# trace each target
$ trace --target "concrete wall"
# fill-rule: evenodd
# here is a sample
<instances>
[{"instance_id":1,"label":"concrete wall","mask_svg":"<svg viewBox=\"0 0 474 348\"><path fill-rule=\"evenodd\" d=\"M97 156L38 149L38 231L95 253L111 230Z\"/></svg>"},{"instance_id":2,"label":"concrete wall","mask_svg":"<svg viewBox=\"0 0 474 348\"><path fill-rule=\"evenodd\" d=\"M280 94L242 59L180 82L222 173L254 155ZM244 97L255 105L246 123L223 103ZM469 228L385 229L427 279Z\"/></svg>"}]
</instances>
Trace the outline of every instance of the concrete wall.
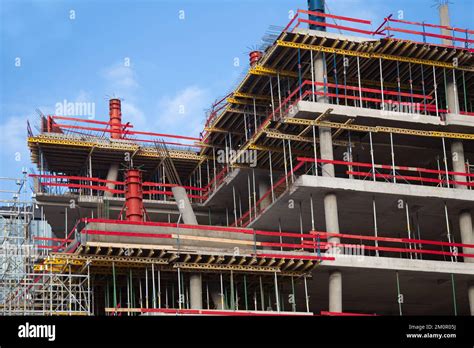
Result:
<instances>
[{"instance_id":1,"label":"concrete wall","mask_svg":"<svg viewBox=\"0 0 474 348\"><path fill-rule=\"evenodd\" d=\"M253 234L248 234L207 230L143 225L100 223L88 223L83 230L95 230L107 232L128 232L148 234L168 234L179 235L179 248L190 250L218 248L222 249L222 252L234 252L234 248L238 247L240 252L251 252L253 249ZM178 238L154 238L135 236L128 236L89 234L81 234L81 243L88 241L114 243L135 244L168 245L178 248ZM187 238L196 238L194 240Z\"/></svg>"}]
</instances>

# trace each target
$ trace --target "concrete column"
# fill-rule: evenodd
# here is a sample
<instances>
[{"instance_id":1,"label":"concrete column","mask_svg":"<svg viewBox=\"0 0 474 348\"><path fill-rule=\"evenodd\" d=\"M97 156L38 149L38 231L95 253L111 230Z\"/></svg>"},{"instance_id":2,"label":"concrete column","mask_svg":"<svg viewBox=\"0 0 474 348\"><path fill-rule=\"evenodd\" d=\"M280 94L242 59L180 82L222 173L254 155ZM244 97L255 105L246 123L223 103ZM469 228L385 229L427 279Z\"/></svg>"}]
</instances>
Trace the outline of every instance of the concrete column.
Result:
<instances>
[{"instance_id":1,"label":"concrete column","mask_svg":"<svg viewBox=\"0 0 474 348\"><path fill-rule=\"evenodd\" d=\"M470 282L468 285L468 295L470 307L470 312L471 316L474 316L474 282Z\"/></svg>"},{"instance_id":2,"label":"concrete column","mask_svg":"<svg viewBox=\"0 0 474 348\"><path fill-rule=\"evenodd\" d=\"M184 224L198 225L198 223L192 207L186 192L183 187L172 187L172 191L180 213L181 213Z\"/></svg>"},{"instance_id":3,"label":"concrete column","mask_svg":"<svg viewBox=\"0 0 474 348\"><path fill-rule=\"evenodd\" d=\"M451 114L459 114L460 109L459 106L459 101L457 89L455 86L454 82L454 78L452 70L448 70L446 73L446 86L447 102L448 108Z\"/></svg>"},{"instance_id":4,"label":"concrete column","mask_svg":"<svg viewBox=\"0 0 474 348\"><path fill-rule=\"evenodd\" d=\"M462 141L453 141L451 144L451 151L453 167L453 172L459 172L464 173L466 172L464 150ZM454 180L460 182L467 182L467 177L460 175L454 175ZM467 185L455 185L456 188L461 189L467 189Z\"/></svg>"},{"instance_id":5,"label":"concrete column","mask_svg":"<svg viewBox=\"0 0 474 348\"><path fill-rule=\"evenodd\" d=\"M472 220L472 213L468 210L462 210L459 215L459 224L461 239L462 244L474 244L474 234ZM451 150L453 166L453 171L466 173L464 151L462 141L455 141L451 143ZM474 283L468 284L468 295L471 315L474 315ZM454 175L454 180L460 182L466 182L468 178L464 176ZM462 252L466 254L474 254L474 248L463 248ZM474 258L464 258L464 262L470 263L474 263ZM467 189L467 186L463 185L453 185L458 189Z\"/></svg>"},{"instance_id":6,"label":"concrete column","mask_svg":"<svg viewBox=\"0 0 474 348\"><path fill-rule=\"evenodd\" d=\"M329 275L329 311L342 312L342 275L340 271L331 271ZM324 198L324 208L326 227L327 232L339 233L338 213L337 202L337 197L335 193L327 193ZM334 160L333 150L332 135L330 128L319 127L320 150L322 159ZM315 81L319 83L324 82L324 61L321 52L315 60L314 65L315 73ZM335 177L335 170L333 164L322 164L322 175L325 177ZM328 103L328 98L323 95L317 95L317 102ZM331 243L339 243L341 238L335 237L327 239ZM324 86L316 86L316 92L324 92ZM328 250L334 253L338 253L338 248Z\"/></svg>"},{"instance_id":7,"label":"concrete column","mask_svg":"<svg viewBox=\"0 0 474 348\"><path fill-rule=\"evenodd\" d=\"M179 212L181 213L182 219L185 224L198 225L197 219L192 207L185 189L182 187L172 187L173 195L178 207ZM202 309L202 279L201 274L190 274L190 300L192 309Z\"/></svg>"},{"instance_id":8,"label":"concrete column","mask_svg":"<svg viewBox=\"0 0 474 348\"><path fill-rule=\"evenodd\" d=\"M342 312L342 276L341 272L336 270L329 273L329 312Z\"/></svg>"},{"instance_id":9,"label":"concrete column","mask_svg":"<svg viewBox=\"0 0 474 348\"><path fill-rule=\"evenodd\" d=\"M260 198L270 190L270 184L266 181L262 179L258 181L258 186L259 196ZM271 194L269 194L261 201L260 206L260 210L263 210L267 208L271 203L272 198Z\"/></svg>"},{"instance_id":10,"label":"concrete column","mask_svg":"<svg viewBox=\"0 0 474 348\"><path fill-rule=\"evenodd\" d=\"M118 177L119 168L119 164L117 163L112 163L109 168L106 179L112 181L117 181ZM107 182L106 187L110 189L115 189L116 184L108 183ZM105 191L103 196L109 197L113 197L114 194L111 192Z\"/></svg>"},{"instance_id":11,"label":"concrete column","mask_svg":"<svg viewBox=\"0 0 474 348\"><path fill-rule=\"evenodd\" d=\"M474 234L472 220L472 213L468 210L462 210L459 215L459 224L461 239L462 244L474 244ZM461 141L454 141L451 145L451 149L453 165L453 171L458 172L465 172L465 162L463 144ZM471 315L474 315L474 283L470 283L468 286L468 295ZM455 175L453 180L461 182L466 182L468 177ZM474 254L474 248L463 248L462 252L466 254ZM464 258L464 262L470 263L474 263L474 258ZM456 189L467 189L467 186L463 185L455 185Z\"/></svg>"},{"instance_id":12,"label":"concrete column","mask_svg":"<svg viewBox=\"0 0 474 348\"><path fill-rule=\"evenodd\" d=\"M327 128L319 127L320 149L321 155L321 159L332 160L334 159L333 153L332 134L331 129ZM322 175L329 177L335 177L335 170L333 164L322 164Z\"/></svg>"},{"instance_id":13,"label":"concrete column","mask_svg":"<svg viewBox=\"0 0 474 348\"><path fill-rule=\"evenodd\" d=\"M450 27L450 23L449 8L447 4L444 4L439 6L439 10L440 24L442 26ZM441 29L441 34L445 36L451 36L452 34L450 30L446 29ZM445 45L452 45L454 41L447 39L442 39L442 43Z\"/></svg>"},{"instance_id":14,"label":"concrete column","mask_svg":"<svg viewBox=\"0 0 474 348\"><path fill-rule=\"evenodd\" d=\"M339 271L331 271L329 274L329 311L334 312L342 312L342 273ZM337 198L334 193L330 193L324 196L324 206L326 226L326 231L329 232L339 233ZM336 237L328 238L329 243L340 243L340 238ZM327 249L332 253L338 254L341 250L337 247Z\"/></svg>"},{"instance_id":15,"label":"concrete column","mask_svg":"<svg viewBox=\"0 0 474 348\"><path fill-rule=\"evenodd\" d=\"M333 158L332 132L330 128L319 127L320 148L321 154L321 159L328 159L332 160ZM323 59L322 53L319 53L314 62L314 70L315 82L320 83L324 83L324 65L325 63ZM323 172L323 176L329 176L334 177L334 164L322 164ZM316 98L317 102L322 103L328 103L328 99L326 96L317 94ZM318 93L324 93L325 89L323 85L317 85L314 90Z\"/></svg>"},{"instance_id":16,"label":"concrete column","mask_svg":"<svg viewBox=\"0 0 474 348\"><path fill-rule=\"evenodd\" d=\"M453 113L459 113L459 102L457 90L454 85L454 78L453 80L452 70L448 69L446 73L446 79L447 99L448 109ZM448 4L442 4L439 8L440 25L449 27L451 26L450 21ZM447 36L452 36L452 31L445 29L441 29L441 34ZM442 39L442 44L451 46L453 45L453 41L449 39Z\"/></svg>"},{"instance_id":17,"label":"concrete column","mask_svg":"<svg viewBox=\"0 0 474 348\"><path fill-rule=\"evenodd\" d=\"M322 83L324 82L324 70L325 62L324 62L322 53L318 53L314 61L314 74L315 82ZM328 103L328 97L323 95L324 94L317 94L315 99L319 102L324 103ZM316 85L315 87L315 91L319 93L324 93L325 89L326 88L322 85Z\"/></svg>"},{"instance_id":18,"label":"concrete column","mask_svg":"<svg viewBox=\"0 0 474 348\"><path fill-rule=\"evenodd\" d=\"M337 198L336 194L332 193L327 193L324 198L324 202L326 227L326 232L339 233L338 212ZM337 237L332 237L328 239L331 242L338 242L341 240Z\"/></svg>"},{"instance_id":19,"label":"concrete column","mask_svg":"<svg viewBox=\"0 0 474 348\"><path fill-rule=\"evenodd\" d=\"M472 217L470 211L461 211L459 218L460 231L462 243L469 244L474 242L474 238L472 224ZM454 83L454 79L451 70L447 70L447 74L446 91L448 108L451 113L459 113L459 100L457 90ZM451 143L451 149L453 165L453 171L458 172L465 172L465 162L463 145L462 141L455 141ZM440 25L449 27L451 26L450 21L448 4L442 4L439 8ZM468 287L468 293L471 315L474 315L474 284L470 284ZM464 176L458 176L454 175L454 181L466 182L468 179ZM441 29L441 34L447 36L451 36L452 34L450 30L445 29ZM445 45L453 45L452 40L447 39L443 39L442 42ZM472 248L464 248L462 253L472 253ZM467 189L467 186L461 185L454 185L458 189ZM474 262L474 260L466 257L465 262Z\"/></svg>"},{"instance_id":20,"label":"concrete column","mask_svg":"<svg viewBox=\"0 0 474 348\"><path fill-rule=\"evenodd\" d=\"M192 274L190 277L190 297L191 309L203 309L202 296L202 279L201 274Z\"/></svg>"},{"instance_id":21,"label":"concrete column","mask_svg":"<svg viewBox=\"0 0 474 348\"><path fill-rule=\"evenodd\" d=\"M463 244L474 244L474 237L471 211L465 210L460 213L459 218L460 232L461 236L461 240ZM470 254L474 254L474 248L463 248L463 253ZM474 258L465 258L463 262L474 263Z\"/></svg>"}]
</instances>

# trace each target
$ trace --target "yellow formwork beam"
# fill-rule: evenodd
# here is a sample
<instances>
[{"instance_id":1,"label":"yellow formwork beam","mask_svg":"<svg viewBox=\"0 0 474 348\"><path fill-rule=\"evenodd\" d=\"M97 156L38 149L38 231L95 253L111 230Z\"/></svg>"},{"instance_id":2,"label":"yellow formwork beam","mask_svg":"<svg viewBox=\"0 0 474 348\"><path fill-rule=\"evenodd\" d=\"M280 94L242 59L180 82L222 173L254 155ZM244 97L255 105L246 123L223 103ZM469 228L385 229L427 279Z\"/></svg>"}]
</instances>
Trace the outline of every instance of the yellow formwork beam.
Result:
<instances>
[{"instance_id":1,"label":"yellow formwork beam","mask_svg":"<svg viewBox=\"0 0 474 348\"><path fill-rule=\"evenodd\" d=\"M30 147L38 144L62 146L69 147L76 147L91 148L111 150L136 152L136 157L143 157L160 158L156 150L149 151L145 148L140 147L139 145L117 144L110 143L110 144L98 142L83 141L76 139L49 138L44 136L37 136L33 137L29 137L27 141ZM206 157L190 151L178 150L169 150L170 157L174 159L185 159L198 161L202 159L206 159Z\"/></svg>"},{"instance_id":2,"label":"yellow formwork beam","mask_svg":"<svg viewBox=\"0 0 474 348\"><path fill-rule=\"evenodd\" d=\"M226 101L232 104L243 105L254 105L254 103L253 100L246 100L244 101L229 97L229 98L225 99L228 100ZM267 104L257 103L255 103L256 106L268 106Z\"/></svg>"},{"instance_id":3,"label":"yellow formwork beam","mask_svg":"<svg viewBox=\"0 0 474 348\"><path fill-rule=\"evenodd\" d=\"M230 134L243 135L244 133L237 132L228 130L223 128L215 127L205 127L204 130L209 132L222 133ZM202 143L197 143L200 144Z\"/></svg>"},{"instance_id":4,"label":"yellow formwork beam","mask_svg":"<svg viewBox=\"0 0 474 348\"><path fill-rule=\"evenodd\" d=\"M314 45L290 42L279 40L277 40L277 45L283 47L287 47L291 48L311 50L321 52L330 53L334 53L349 56L356 56L364 58L375 59L379 58L388 60L433 66L444 68L468 71L474 72L474 68L466 67L457 67L452 64L454 63L441 62L430 60L398 56L391 55L378 53L368 52L361 52L350 50L327 47L319 45Z\"/></svg>"},{"instance_id":5,"label":"yellow formwork beam","mask_svg":"<svg viewBox=\"0 0 474 348\"><path fill-rule=\"evenodd\" d=\"M279 139L296 141L300 142L311 143L313 142L313 138L302 136L283 133L279 132L280 131L270 130L268 129L264 131L267 137L272 138Z\"/></svg>"},{"instance_id":6,"label":"yellow formwork beam","mask_svg":"<svg viewBox=\"0 0 474 348\"><path fill-rule=\"evenodd\" d=\"M233 95L233 97L246 98L258 100L270 101L271 99L269 96L252 94L248 93L238 92L234 92Z\"/></svg>"},{"instance_id":7,"label":"yellow formwork beam","mask_svg":"<svg viewBox=\"0 0 474 348\"><path fill-rule=\"evenodd\" d=\"M369 126L337 123L333 122L316 122L311 120L295 118L289 118L282 121L285 123L300 125L305 125L307 126L312 125L331 128L340 129L363 132L372 132L376 133L378 132L398 134L427 137L448 138L455 139L474 140L474 134L458 133L451 132L429 131L399 128L378 126Z\"/></svg>"},{"instance_id":8,"label":"yellow formwork beam","mask_svg":"<svg viewBox=\"0 0 474 348\"><path fill-rule=\"evenodd\" d=\"M69 265L79 266L83 265L85 261L77 260L73 260L61 258L54 256L50 256L42 262L44 263L42 264L49 265Z\"/></svg>"},{"instance_id":9,"label":"yellow formwork beam","mask_svg":"<svg viewBox=\"0 0 474 348\"><path fill-rule=\"evenodd\" d=\"M309 137L297 135L288 134L284 133L274 130L267 129L263 131L265 133L267 137L271 138L289 140L299 142L309 143L313 143L314 141L313 137ZM348 146L350 142L344 141L333 140L333 144L339 146ZM314 140L318 143L320 141L318 137Z\"/></svg>"},{"instance_id":10,"label":"yellow formwork beam","mask_svg":"<svg viewBox=\"0 0 474 348\"><path fill-rule=\"evenodd\" d=\"M250 69L249 70L249 74L256 75L268 76L269 75L278 75L286 77L294 77L294 78L298 77L298 74L294 72L285 70L280 70L267 67L264 67L260 65L256 65Z\"/></svg>"}]
</instances>

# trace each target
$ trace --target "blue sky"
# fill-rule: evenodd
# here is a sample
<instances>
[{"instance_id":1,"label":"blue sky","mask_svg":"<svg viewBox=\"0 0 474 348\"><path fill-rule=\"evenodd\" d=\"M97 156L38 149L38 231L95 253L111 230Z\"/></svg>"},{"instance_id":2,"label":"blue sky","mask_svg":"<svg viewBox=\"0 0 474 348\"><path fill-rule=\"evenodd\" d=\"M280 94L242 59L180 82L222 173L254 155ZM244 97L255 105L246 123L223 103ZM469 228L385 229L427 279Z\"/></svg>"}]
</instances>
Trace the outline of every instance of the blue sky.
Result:
<instances>
[{"instance_id":1,"label":"blue sky","mask_svg":"<svg viewBox=\"0 0 474 348\"><path fill-rule=\"evenodd\" d=\"M93 1L46 0L42 1L0 0L0 47L1 51L0 72L0 176L18 176L22 167L32 167L26 145L26 120L37 121L35 109L39 107L45 114L54 113L55 104L64 100L92 102L96 105L96 120L108 120L108 96L123 97L123 119L135 123L135 129L197 136L204 120L204 110L215 100L226 93L248 67L248 48L257 46L270 25L285 26L289 20L289 11L306 7L306 0L245 0ZM379 26L384 16L402 11L405 19L438 23L435 0L407 0L391 1L369 0L326 0L331 13L373 20L372 30ZM474 0L453 0L451 7L452 26L473 28ZM15 66L16 58L21 59L21 66ZM236 57L240 60L240 66L235 66ZM127 58L131 67L123 66ZM184 113L179 112L179 106L184 106ZM71 19L71 9L76 18Z\"/></svg>"}]
</instances>

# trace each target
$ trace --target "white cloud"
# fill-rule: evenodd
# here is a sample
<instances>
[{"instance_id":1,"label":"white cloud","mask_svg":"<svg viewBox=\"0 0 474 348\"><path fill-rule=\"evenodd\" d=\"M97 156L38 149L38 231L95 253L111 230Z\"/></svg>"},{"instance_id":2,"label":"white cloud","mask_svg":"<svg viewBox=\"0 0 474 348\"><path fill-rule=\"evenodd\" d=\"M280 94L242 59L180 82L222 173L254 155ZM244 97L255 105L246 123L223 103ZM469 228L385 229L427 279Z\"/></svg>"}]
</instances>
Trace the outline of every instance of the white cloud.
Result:
<instances>
[{"instance_id":1,"label":"white cloud","mask_svg":"<svg viewBox=\"0 0 474 348\"><path fill-rule=\"evenodd\" d=\"M196 86L189 86L184 89L179 91L174 96L163 96L158 102L158 113L159 117L155 127L161 131L176 134L184 134L192 136L198 136L203 127L204 119L204 109L208 107L211 103L210 93L207 89Z\"/></svg>"},{"instance_id":2,"label":"white cloud","mask_svg":"<svg viewBox=\"0 0 474 348\"><path fill-rule=\"evenodd\" d=\"M132 93L139 85L137 81L136 75L132 67L128 67L121 63L117 63L101 71L102 75L105 79L109 88L111 88L113 93L128 94Z\"/></svg>"}]
</instances>

